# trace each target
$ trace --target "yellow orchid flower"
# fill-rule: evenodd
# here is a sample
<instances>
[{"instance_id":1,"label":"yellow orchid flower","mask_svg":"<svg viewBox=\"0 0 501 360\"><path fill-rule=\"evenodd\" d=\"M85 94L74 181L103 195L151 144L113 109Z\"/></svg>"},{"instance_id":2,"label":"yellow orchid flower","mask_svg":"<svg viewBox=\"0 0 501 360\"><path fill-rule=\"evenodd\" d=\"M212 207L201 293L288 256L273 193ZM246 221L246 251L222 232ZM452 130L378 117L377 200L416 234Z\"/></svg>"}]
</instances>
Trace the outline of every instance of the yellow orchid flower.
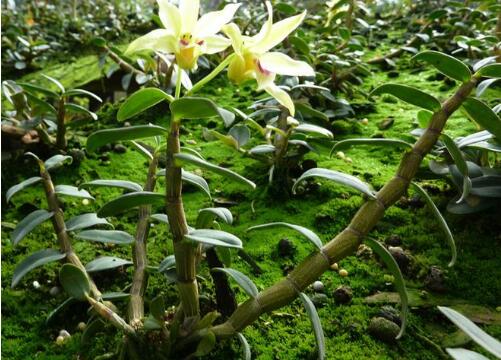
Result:
<instances>
[{"instance_id":1,"label":"yellow orchid flower","mask_svg":"<svg viewBox=\"0 0 501 360\"><path fill-rule=\"evenodd\" d=\"M224 25L231 21L240 4L232 4L225 6L223 10L206 13L199 18L200 0L179 0L179 7L174 6L167 0L157 0L159 7L159 18L166 29L157 29L133 41L129 46L126 53L130 53L142 50L155 50L175 55L177 63L182 69L189 70L196 68L198 57L203 54L213 54L224 50L232 43L228 38L216 35Z\"/></svg>"},{"instance_id":2,"label":"yellow orchid flower","mask_svg":"<svg viewBox=\"0 0 501 360\"><path fill-rule=\"evenodd\" d=\"M290 17L273 24L273 12L271 2L267 1L268 20L263 26L258 34L252 37L243 36L237 26L233 23L223 26L223 31L231 40L235 54L228 67L228 78L238 84L251 79L256 79L258 86L258 90L264 90L289 110L290 114L294 116L295 110L293 102L289 95L274 83L276 75L303 76L315 76L314 70L306 62L294 60L281 52L269 52L269 50L280 43L293 31L298 27L306 15L306 11L298 15Z\"/></svg>"}]
</instances>

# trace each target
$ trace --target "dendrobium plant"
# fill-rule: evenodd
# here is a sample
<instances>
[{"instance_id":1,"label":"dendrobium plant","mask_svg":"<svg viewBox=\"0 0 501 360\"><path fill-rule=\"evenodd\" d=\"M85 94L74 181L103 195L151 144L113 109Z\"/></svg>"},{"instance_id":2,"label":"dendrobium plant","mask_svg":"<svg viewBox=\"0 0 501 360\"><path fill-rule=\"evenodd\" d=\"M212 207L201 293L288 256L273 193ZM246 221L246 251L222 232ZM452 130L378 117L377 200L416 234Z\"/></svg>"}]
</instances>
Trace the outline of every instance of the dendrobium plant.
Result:
<instances>
[{"instance_id":1,"label":"dendrobium plant","mask_svg":"<svg viewBox=\"0 0 501 360\"><path fill-rule=\"evenodd\" d=\"M231 21L240 4L229 4L220 11L209 12L199 18L200 0L179 0L179 8L165 0L157 0L159 7L159 18L166 29L156 29L132 42L125 53L131 53L143 50L153 50L175 55L178 66L185 70L196 69L199 56L206 54L214 54L223 51L231 44L230 40L217 34L223 26Z\"/></svg>"},{"instance_id":2,"label":"dendrobium plant","mask_svg":"<svg viewBox=\"0 0 501 360\"><path fill-rule=\"evenodd\" d=\"M270 2L266 2L268 13L268 19L258 34L252 37L243 36L236 24L233 23L223 26L223 31L231 40L235 55L228 66L228 78L238 84L251 79L256 79L258 86L258 90L263 90L276 99L279 103L287 108L293 117L295 110L293 102L288 94L274 83L277 74L293 76L315 76L314 70L306 62L294 60L282 52L270 52L269 50L279 44L300 25L306 15L306 11L298 15L285 19L273 24L273 11Z\"/></svg>"}]
</instances>

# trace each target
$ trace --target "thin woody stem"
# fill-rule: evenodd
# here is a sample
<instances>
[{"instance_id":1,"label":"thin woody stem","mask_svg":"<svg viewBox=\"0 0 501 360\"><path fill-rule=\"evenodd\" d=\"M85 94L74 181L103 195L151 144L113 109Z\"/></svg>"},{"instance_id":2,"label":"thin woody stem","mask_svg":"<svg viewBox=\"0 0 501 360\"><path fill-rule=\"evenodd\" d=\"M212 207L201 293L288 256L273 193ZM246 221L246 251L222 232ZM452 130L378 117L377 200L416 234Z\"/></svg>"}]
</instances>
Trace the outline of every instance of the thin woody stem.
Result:
<instances>
[{"instance_id":1,"label":"thin woody stem","mask_svg":"<svg viewBox=\"0 0 501 360\"><path fill-rule=\"evenodd\" d=\"M67 232L63 212L59 205L59 201L49 172L44 168L43 163L40 163L40 171L48 205L50 211L54 213L52 219L53 229L56 234L61 253L66 253L65 261L74 265L81 269L88 277L91 287L91 295L96 299L101 298L101 293L97 288L94 282L88 275L83 265L78 257L73 250L70 238Z\"/></svg>"},{"instance_id":2,"label":"thin woody stem","mask_svg":"<svg viewBox=\"0 0 501 360\"><path fill-rule=\"evenodd\" d=\"M441 109L435 112L426 131L418 140L410 151L406 152L401 161L396 174L376 195L376 199L364 203L346 228L319 251L311 254L296 267L288 276L277 283L261 292L254 298L248 300L239 306L233 314L225 323L213 327L212 331L219 337L230 337L255 321L260 315L274 310L292 302L298 295L302 291L322 274L329 269L330 265L354 253L365 237L384 215L386 209L390 207L404 195L411 181L415 176L424 157L431 151L442 131L448 118L458 109L479 81L479 77L475 76L468 82L463 84L456 93L442 104Z\"/></svg>"},{"instance_id":3,"label":"thin woody stem","mask_svg":"<svg viewBox=\"0 0 501 360\"><path fill-rule=\"evenodd\" d=\"M183 241L184 235L188 234L188 229L182 199L182 180L181 176L182 168L176 165L174 155L180 152L179 130L180 124L178 120L173 118L171 122L171 127L167 142L166 194L166 211L168 216L170 228L174 244L174 253L176 261L177 283L184 315L188 317L199 315L199 310L198 287L196 277L196 258L197 248L190 243Z\"/></svg>"},{"instance_id":4,"label":"thin woody stem","mask_svg":"<svg viewBox=\"0 0 501 360\"><path fill-rule=\"evenodd\" d=\"M131 290L130 289L129 316L130 323L134 328L139 327L144 316L144 294L147 282L147 241L150 225L151 205L144 205L139 208L139 218L136 230L133 252L134 272ZM156 183L156 174L158 162L158 157L156 154L151 161L149 167L146 182L144 187L144 191L154 191Z\"/></svg>"}]
</instances>

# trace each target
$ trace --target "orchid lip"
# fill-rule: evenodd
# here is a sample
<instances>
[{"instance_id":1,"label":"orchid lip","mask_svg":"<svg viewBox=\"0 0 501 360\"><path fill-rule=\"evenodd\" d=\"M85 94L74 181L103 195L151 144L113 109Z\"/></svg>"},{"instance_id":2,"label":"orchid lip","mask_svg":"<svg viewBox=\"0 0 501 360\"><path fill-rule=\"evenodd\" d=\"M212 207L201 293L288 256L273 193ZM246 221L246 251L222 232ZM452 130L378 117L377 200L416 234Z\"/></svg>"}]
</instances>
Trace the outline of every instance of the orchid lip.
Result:
<instances>
[{"instance_id":1,"label":"orchid lip","mask_svg":"<svg viewBox=\"0 0 501 360\"><path fill-rule=\"evenodd\" d=\"M271 72L263 68L259 60L255 60L259 70L262 74L267 75L267 76L272 74Z\"/></svg>"}]
</instances>

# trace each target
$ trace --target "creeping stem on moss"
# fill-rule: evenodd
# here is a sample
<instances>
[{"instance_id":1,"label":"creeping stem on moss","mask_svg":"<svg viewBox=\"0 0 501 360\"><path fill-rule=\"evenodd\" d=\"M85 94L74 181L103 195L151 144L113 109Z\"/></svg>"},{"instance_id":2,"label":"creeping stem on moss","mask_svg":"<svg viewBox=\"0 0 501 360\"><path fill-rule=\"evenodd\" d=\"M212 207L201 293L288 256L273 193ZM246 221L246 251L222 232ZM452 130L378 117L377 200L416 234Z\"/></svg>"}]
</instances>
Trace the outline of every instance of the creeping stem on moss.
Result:
<instances>
[{"instance_id":1,"label":"creeping stem on moss","mask_svg":"<svg viewBox=\"0 0 501 360\"><path fill-rule=\"evenodd\" d=\"M298 295L302 291L322 274L329 269L331 264L353 254L360 244L362 240L384 215L385 210L391 206L404 195L411 181L414 177L423 159L430 151L436 142L448 119L461 105L479 81L479 77L475 75L469 82L463 84L456 93L442 104L441 109L435 112L432 117L429 126L410 151L404 154L396 174L376 195L376 199L368 201L359 209L348 226L318 252L312 253L295 268L288 276L277 283L261 292L254 298L248 300L240 305L230 318L224 323L213 327L212 331L220 338L232 336L254 322L260 315L274 310L292 302Z\"/></svg>"},{"instance_id":2,"label":"creeping stem on moss","mask_svg":"<svg viewBox=\"0 0 501 360\"><path fill-rule=\"evenodd\" d=\"M139 327L144 316L144 293L147 282L147 273L146 269L147 265L147 241L149 230L151 210L151 205L144 205L139 208L139 215L138 224L136 229L135 240L133 249L134 274L130 294L131 296L129 304L129 322L134 327ZM158 155L156 154L150 162L146 182L144 187L144 191L154 191L157 179L156 174L158 162Z\"/></svg>"},{"instance_id":3,"label":"creeping stem on moss","mask_svg":"<svg viewBox=\"0 0 501 360\"><path fill-rule=\"evenodd\" d=\"M198 287L196 277L196 254L197 250L195 246L183 240L184 236L188 233L188 229L182 199L182 190L181 167L176 165L174 155L180 152L180 146L179 135L180 123L178 119L173 118L171 121L171 127L167 142L166 194L166 211L168 216L170 228L174 244L174 253L176 261L177 283L184 315L188 317L199 315Z\"/></svg>"},{"instance_id":4,"label":"creeping stem on moss","mask_svg":"<svg viewBox=\"0 0 501 360\"><path fill-rule=\"evenodd\" d=\"M44 165L40 161L40 175L42 179L49 210L55 214L51 219L54 231L56 233L57 239L61 252L66 254L65 261L74 265L81 269L87 275L85 268L78 257L73 250L70 238L66 229L64 214L59 205L59 201L49 172L45 169ZM87 274L91 287L91 295L96 299L101 298L101 294L92 280Z\"/></svg>"}]
</instances>

